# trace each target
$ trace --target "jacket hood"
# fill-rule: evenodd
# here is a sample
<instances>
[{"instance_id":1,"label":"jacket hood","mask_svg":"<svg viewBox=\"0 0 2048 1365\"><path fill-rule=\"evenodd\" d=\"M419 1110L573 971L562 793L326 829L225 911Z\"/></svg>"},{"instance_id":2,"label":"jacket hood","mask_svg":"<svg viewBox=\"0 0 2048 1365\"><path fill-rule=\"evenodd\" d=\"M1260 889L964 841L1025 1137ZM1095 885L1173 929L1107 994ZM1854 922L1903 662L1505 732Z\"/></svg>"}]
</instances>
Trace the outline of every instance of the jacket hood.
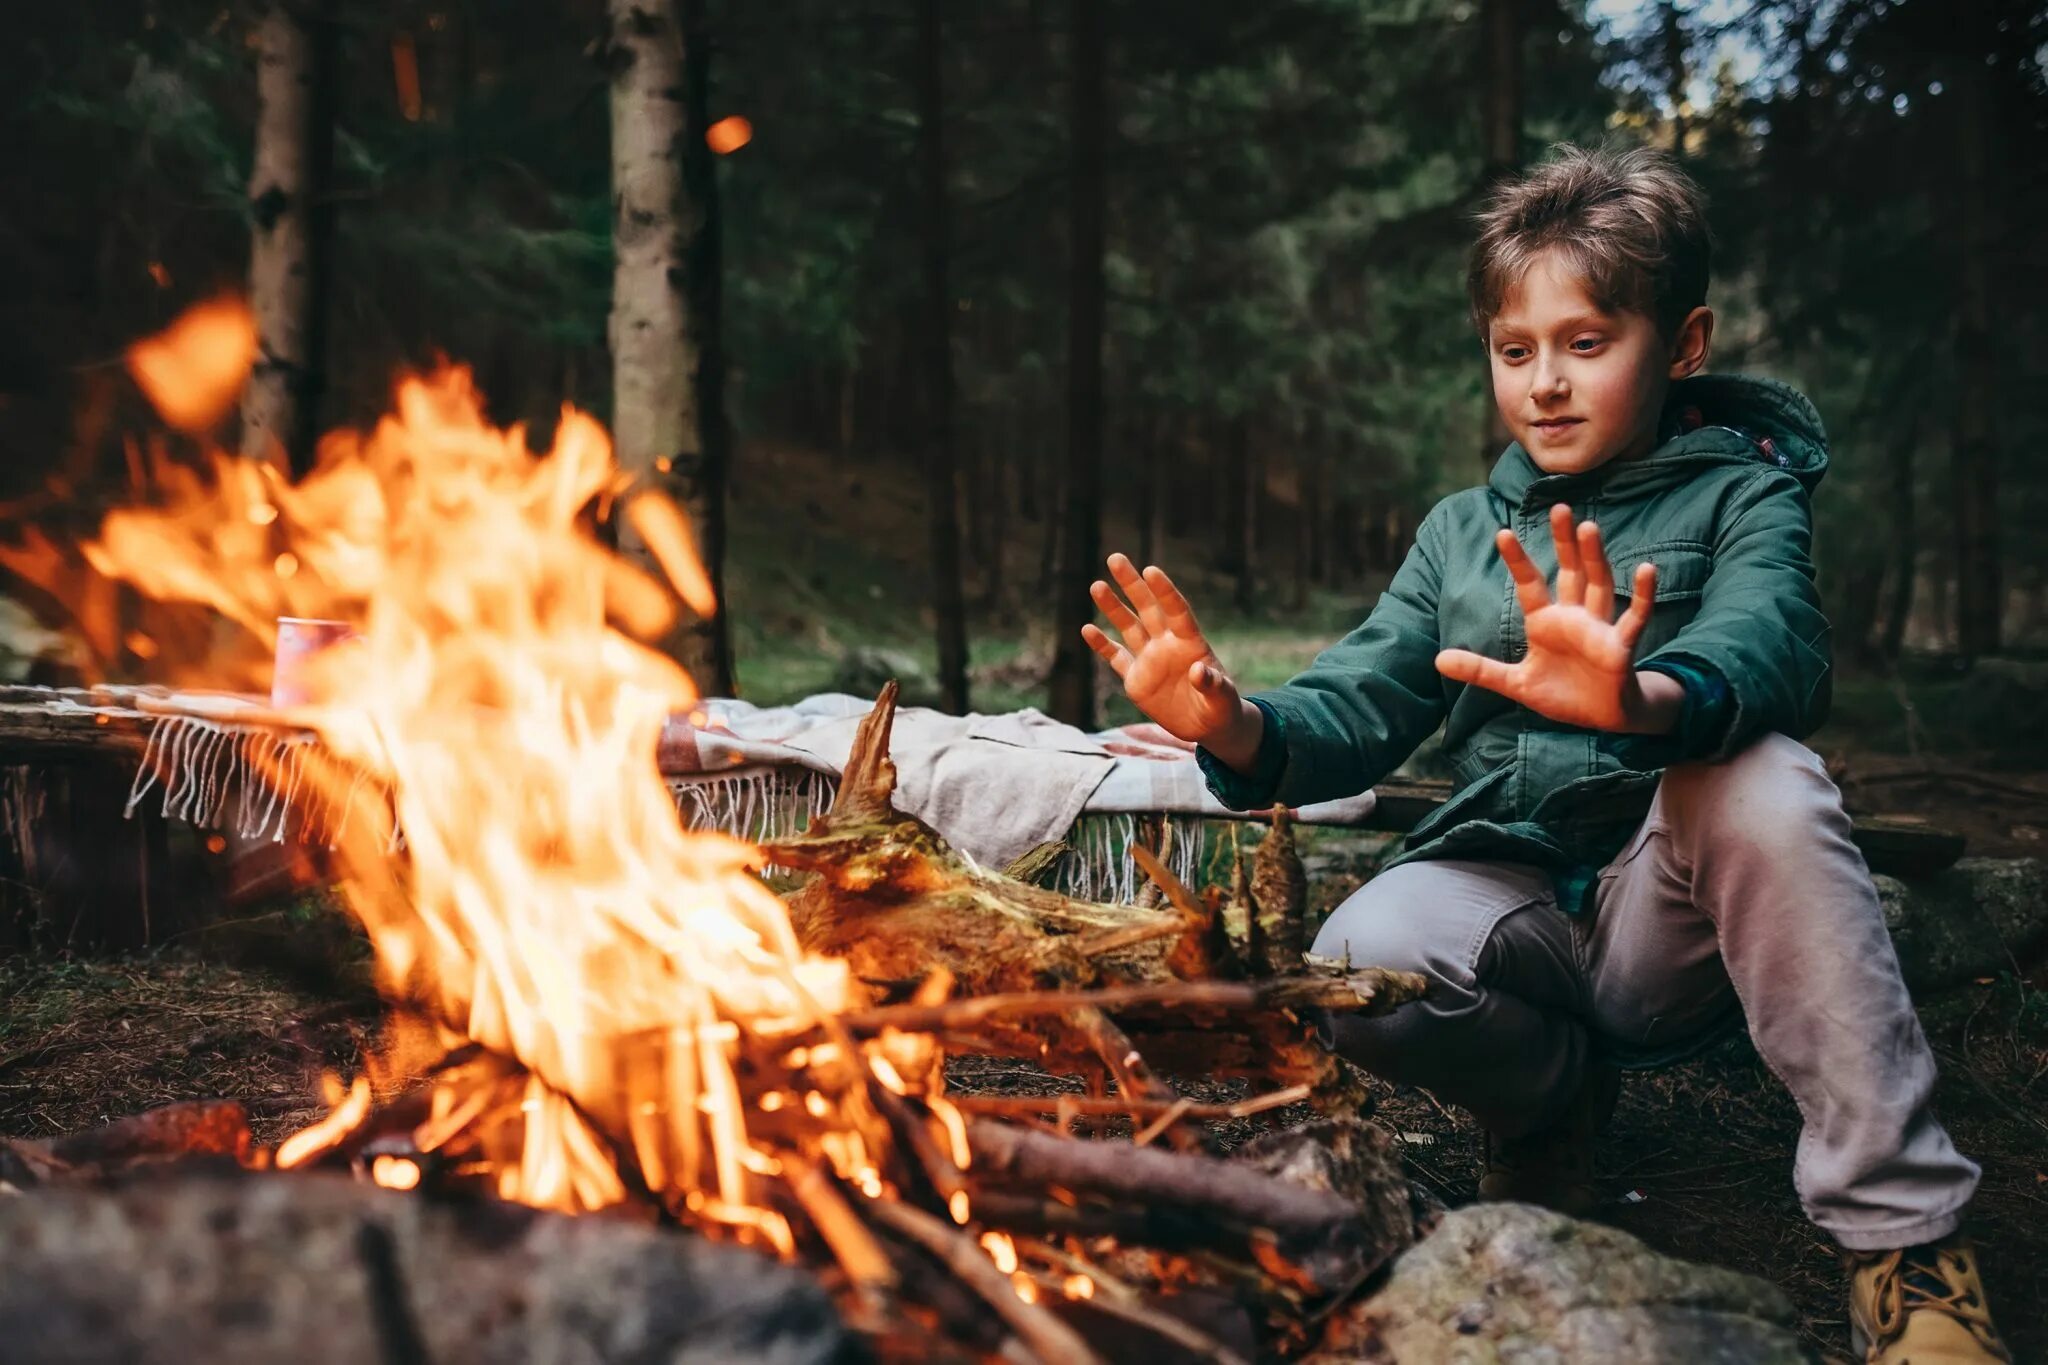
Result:
<instances>
[{"instance_id":1,"label":"jacket hood","mask_svg":"<svg viewBox=\"0 0 2048 1365\"><path fill-rule=\"evenodd\" d=\"M1639 458L1607 464L1582 476L1546 476L1517 442L1505 449L1489 480L1491 488L1518 505L1538 480L1556 480L1555 493L1566 494L1572 485L1668 478L1685 472L1679 467L1704 463L1755 462L1786 470L1811 494L1826 472L1828 461L1827 439L1819 414L1809 400L1788 385L1767 378L1711 374L1680 380L1671 387L1660 423L1660 444Z\"/></svg>"}]
</instances>

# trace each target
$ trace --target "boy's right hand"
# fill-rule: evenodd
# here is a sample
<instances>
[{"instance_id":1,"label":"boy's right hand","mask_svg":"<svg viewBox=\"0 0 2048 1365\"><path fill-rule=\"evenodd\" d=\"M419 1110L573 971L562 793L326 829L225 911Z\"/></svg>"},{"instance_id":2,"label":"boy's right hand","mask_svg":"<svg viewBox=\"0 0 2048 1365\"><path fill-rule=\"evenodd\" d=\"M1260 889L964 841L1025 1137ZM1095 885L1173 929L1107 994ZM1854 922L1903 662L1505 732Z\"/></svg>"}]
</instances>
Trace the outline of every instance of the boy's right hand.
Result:
<instances>
[{"instance_id":1,"label":"boy's right hand","mask_svg":"<svg viewBox=\"0 0 2048 1365\"><path fill-rule=\"evenodd\" d=\"M1121 677L1127 697L1146 715L1179 738L1205 747L1235 770L1250 771L1264 728L1263 713L1242 698L1204 637L1188 603L1163 570L1149 565L1142 573L1121 553L1109 556L1108 567L1123 595L1101 579L1091 584L1092 599L1124 641L1120 646L1093 623L1081 627L1084 640Z\"/></svg>"}]
</instances>

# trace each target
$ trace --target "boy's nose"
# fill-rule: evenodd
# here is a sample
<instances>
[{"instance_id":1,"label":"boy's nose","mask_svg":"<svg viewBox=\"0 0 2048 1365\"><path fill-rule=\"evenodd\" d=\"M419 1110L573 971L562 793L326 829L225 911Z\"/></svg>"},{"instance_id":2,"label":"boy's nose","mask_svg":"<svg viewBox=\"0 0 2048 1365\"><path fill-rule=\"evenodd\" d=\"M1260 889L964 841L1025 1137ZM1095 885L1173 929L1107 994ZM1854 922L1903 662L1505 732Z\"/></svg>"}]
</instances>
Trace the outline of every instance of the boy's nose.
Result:
<instances>
[{"instance_id":1,"label":"boy's nose","mask_svg":"<svg viewBox=\"0 0 2048 1365\"><path fill-rule=\"evenodd\" d=\"M1569 396L1569 382L1561 372L1547 367L1539 367L1533 377L1531 395L1539 402L1554 401Z\"/></svg>"}]
</instances>

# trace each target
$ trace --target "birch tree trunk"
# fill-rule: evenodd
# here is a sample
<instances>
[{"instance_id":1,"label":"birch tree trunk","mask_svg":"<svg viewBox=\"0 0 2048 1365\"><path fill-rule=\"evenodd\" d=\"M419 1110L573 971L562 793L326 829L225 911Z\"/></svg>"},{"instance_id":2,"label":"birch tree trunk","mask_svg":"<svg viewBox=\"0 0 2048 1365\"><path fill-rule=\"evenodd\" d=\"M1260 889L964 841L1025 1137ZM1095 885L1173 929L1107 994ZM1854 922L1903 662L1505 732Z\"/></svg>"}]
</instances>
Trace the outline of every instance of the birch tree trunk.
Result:
<instances>
[{"instance_id":1,"label":"birch tree trunk","mask_svg":"<svg viewBox=\"0 0 2048 1365\"><path fill-rule=\"evenodd\" d=\"M958 715L969 710L967 667L968 646L961 562L957 460L953 442L954 382L951 349L952 299L948 276L949 235L943 129L941 0L917 0L921 229L925 301L923 370L927 403L924 458L932 605L934 613L939 684L944 705Z\"/></svg>"},{"instance_id":2,"label":"birch tree trunk","mask_svg":"<svg viewBox=\"0 0 2048 1365\"><path fill-rule=\"evenodd\" d=\"M1094 611L1087 587L1096 575L1100 549L1103 386L1105 203L1105 140L1107 136L1104 7L1099 0L1071 0L1071 182L1068 362L1068 449L1055 613L1056 643L1050 682L1050 712L1055 718L1089 731L1095 726L1094 656L1078 632Z\"/></svg>"},{"instance_id":3,"label":"birch tree trunk","mask_svg":"<svg viewBox=\"0 0 2048 1365\"><path fill-rule=\"evenodd\" d=\"M258 110L248 206L252 236L249 291L258 334L258 356L243 397L241 451L246 457L276 462L296 474L310 469L317 433L319 399L323 388L329 248L333 211L327 197L332 159L335 32L330 5L316 0L273 0L264 13L258 28Z\"/></svg>"},{"instance_id":4,"label":"birch tree trunk","mask_svg":"<svg viewBox=\"0 0 2048 1365\"><path fill-rule=\"evenodd\" d=\"M663 0L609 0L613 209L615 267L609 340L613 363L613 434L620 466L642 487L670 496L690 517L700 557L721 603L712 619L697 619L686 611L662 646L688 670L703 693L732 695L732 664L724 607L725 492L728 442L722 403L723 359L718 341L719 269L714 162L703 137L708 97L708 58L697 22L699 0ZM618 526L621 551L659 576L653 555L626 518Z\"/></svg>"}]
</instances>

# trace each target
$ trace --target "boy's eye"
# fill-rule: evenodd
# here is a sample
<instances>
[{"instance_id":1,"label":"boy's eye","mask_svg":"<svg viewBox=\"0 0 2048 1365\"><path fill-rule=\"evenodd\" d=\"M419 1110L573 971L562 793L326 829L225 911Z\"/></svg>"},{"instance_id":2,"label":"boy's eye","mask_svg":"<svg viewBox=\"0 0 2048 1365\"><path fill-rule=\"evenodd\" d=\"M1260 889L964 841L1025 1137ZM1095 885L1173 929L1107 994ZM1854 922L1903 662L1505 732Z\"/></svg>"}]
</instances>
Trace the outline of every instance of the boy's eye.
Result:
<instances>
[{"instance_id":1,"label":"boy's eye","mask_svg":"<svg viewBox=\"0 0 2048 1365\"><path fill-rule=\"evenodd\" d=\"M1573 340L1570 344L1573 350L1584 353L1592 351L1600 346L1602 339L1597 337L1581 337Z\"/></svg>"},{"instance_id":2,"label":"boy's eye","mask_svg":"<svg viewBox=\"0 0 2048 1365\"><path fill-rule=\"evenodd\" d=\"M1510 344L1501 348L1501 355L1503 359L1510 361L1517 361L1529 355L1529 349L1524 346Z\"/></svg>"}]
</instances>

